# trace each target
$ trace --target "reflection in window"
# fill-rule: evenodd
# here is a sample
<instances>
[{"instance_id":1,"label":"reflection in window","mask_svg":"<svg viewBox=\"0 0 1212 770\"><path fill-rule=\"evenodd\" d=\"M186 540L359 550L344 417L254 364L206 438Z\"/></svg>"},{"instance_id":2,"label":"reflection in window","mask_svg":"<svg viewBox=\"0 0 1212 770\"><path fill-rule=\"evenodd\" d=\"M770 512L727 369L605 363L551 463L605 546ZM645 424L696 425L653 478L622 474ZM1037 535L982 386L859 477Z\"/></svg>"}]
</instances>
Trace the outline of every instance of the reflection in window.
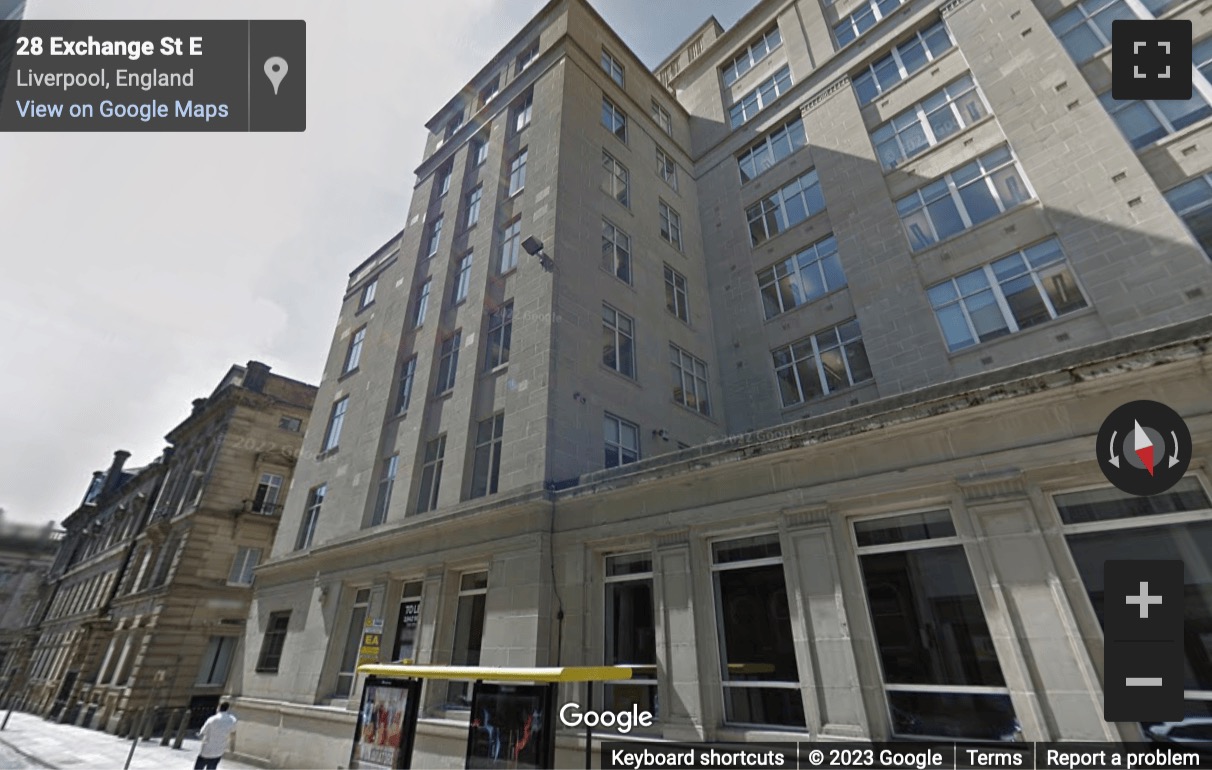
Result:
<instances>
[{"instance_id":1,"label":"reflection in window","mask_svg":"<svg viewBox=\"0 0 1212 770\"><path fill-rule=\"evenodd\" d=\"M1179 723L1144 724L1146 733L1160 739L1175 738L1174 729L1202 740L1212 740L1212 727L1207 719L1212 713L1212 572L1208 556L1212 553L1212 503L1196 478L1186 477L1165 494L1149 497L1130 496L1111 487L1055 496L1054 500L1065 528L1066 540L1099 624L1104 622L1105 600L1103 581L1106 560L1180 560L1184 563L1185 587L1183 598L1186 719Z\"/></svg>"},{"instance_id":2,"label":"reflection in window","mask_svg":"<svg viewBox=\"0 0 1212 770\"><path fill-rule=\"evenodd\" d=\"M766 535L713 544L713 575L726 721L735 724L776 725L804 728L806 724L791 626L789 606L778 535Z\"/></svg>"},{"instance_id":3,"label":"reflection in window","mask_svg":"<svg viewBox=\"0 0 1212 770\"><path fill-rule=\"evenodd\" d=\"M995 740L1012 740L1019 728L963 547L955 536L946 511L855 522L855 531L861 568L895 735Z\"/></svg>"},{"instance_id":4,"label":"reflection in window","mask_svg":"<svg viewBox=\"0 0 1212 770\"><path fill-rule=\"evenodd\" d=\"M657 662L652 560L648 553L607 556L605 582L605 665L638 665L632 679L624 683L611 683L604 686L606 710L627 711L634 705L655 715L659 714L656 672Z\"/></svg>"}]
</instances>

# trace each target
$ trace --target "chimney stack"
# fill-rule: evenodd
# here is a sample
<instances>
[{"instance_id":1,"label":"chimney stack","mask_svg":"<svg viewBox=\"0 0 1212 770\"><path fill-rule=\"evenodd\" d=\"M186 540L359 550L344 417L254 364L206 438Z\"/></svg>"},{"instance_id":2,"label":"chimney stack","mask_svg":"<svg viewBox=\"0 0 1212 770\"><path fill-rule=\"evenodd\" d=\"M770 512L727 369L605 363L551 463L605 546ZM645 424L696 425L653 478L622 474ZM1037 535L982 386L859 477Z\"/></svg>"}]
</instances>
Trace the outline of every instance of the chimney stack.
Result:
<instances>
[{"instance_id":1,"label":"chimney stack","mask_svg":"<svg viewBox=\"0 0 1212 770\"><path fill-rule=\"evenodd\" d=\"M191 417L197 415L204 409L208 401L206 398L199 398L192 401L192 408Z\"/></svg>"},{"instance_id":2,"label":"chimney stack","mask_svg":"<svg viewBox=\"0 0 1212 770\"><path fill-rule=\"evenodd\" d=\"M86 491L82 504L88 504L98 496L104 481L104 472L100 471L94 471L92 475L92 479Z\"/></svg>"},{"instance_id":3,"label":"chimney stack","mask_svg":"<svg viewBox=\"0 0 1212 770\"><path fill-rule=\"evenodd\" d=\"M117 450L114 454L114 459L109 469L106 473L105 483L102 489L102 494L107 494L114 490L120 482L123 467L127 459L131 456L130 452L123 450Z\"/></svg>"},{"instance_id":4,"label":"chimney stack","mask_svg":"<svg viewBox=\"0 0 1212 770\"><path fill-rule=\"evenodd\" d=\"M246 366L246 370L243 382L243 387L248 390L262 394L271 368L265 364L257 361L249 361Z\"/></svg>"}]
</instances>

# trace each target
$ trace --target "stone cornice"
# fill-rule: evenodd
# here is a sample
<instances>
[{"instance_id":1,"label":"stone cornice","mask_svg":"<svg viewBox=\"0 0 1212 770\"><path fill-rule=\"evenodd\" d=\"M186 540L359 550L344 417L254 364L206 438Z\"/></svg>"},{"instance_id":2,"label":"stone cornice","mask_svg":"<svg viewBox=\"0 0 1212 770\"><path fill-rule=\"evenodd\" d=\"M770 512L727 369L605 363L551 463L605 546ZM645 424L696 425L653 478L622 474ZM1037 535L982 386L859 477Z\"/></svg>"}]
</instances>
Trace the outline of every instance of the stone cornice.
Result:
<instances>
[{"instance_id":1,"label":"stone cornice","mask_svg":"<svg viewBox=\"0 0 1212 770\"><path fill-rule=\"evenodd\" d=\"M1018 468L1004 471L989 473L973 474L955 479L967 504L978 504L1025 498L1027 494L1027 483L1024 475Z\"/></svg>"}]
</instances>

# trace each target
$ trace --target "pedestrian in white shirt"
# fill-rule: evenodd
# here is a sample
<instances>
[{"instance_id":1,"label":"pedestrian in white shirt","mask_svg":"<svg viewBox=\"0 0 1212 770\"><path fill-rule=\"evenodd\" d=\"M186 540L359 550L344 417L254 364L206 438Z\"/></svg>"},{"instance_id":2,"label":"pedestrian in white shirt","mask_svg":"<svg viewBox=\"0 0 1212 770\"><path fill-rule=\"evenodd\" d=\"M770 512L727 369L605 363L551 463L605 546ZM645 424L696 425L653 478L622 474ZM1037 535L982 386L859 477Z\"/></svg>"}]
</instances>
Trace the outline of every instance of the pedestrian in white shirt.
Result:
<instances>
[{"instance_id":1,"label":"pedestrian in white shirt","mask_svg":"<svg viewBox=\"0 0 1212 770\"><path fill-rule=\"evenodd\" d=\"M199 733L202 742L197 760L195 764L195 770L217 770L220 761L227 749L230 737L236 732L237 718L228 711L231 704L224 702L219 705L218 712L207 720L202 727Z\"/></svg>"}]
</instances>

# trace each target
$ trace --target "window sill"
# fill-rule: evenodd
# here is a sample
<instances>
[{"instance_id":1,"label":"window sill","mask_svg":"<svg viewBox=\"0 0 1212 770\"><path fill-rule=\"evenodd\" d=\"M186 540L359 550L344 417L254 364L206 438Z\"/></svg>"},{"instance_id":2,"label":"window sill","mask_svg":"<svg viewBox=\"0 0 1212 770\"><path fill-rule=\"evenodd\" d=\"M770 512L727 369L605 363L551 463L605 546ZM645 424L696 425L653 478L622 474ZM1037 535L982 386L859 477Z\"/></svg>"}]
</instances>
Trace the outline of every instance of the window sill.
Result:
<instances>
[{"instance_id":1,"label":"window sill","mask_svg":"<svg viewBox=\"0 0 1212 770\"><path fill-rule=\"evenodd\" d=\"M483 372L483 377L493 377L507 372L509 367L509 363L505 362Z\"/></svg>"},{"instance_id":2,"label":"window sill","mask_svg":"<svg viewBox=\"0 0 1212 770\"><path fill-rule=\"evenodd\" d=\"M811 399L788 406L782 406L781 410L784 414L817 406L826 405L835 400L840 400L842 396L850 395L865 387L874 385L876 381L874 378L862 381L831 392L824 395L815 396ZM801 415L787 419L801 419L818 415L814 413ZM778 385L776 380L776 390L778 390Z\"/></svg>"},{"instance_id":3,"label":"window sill","mask_svg":"<svg viewBox=\"0 0 1212 770\"><path fill-rule=\"evenodd\" d=\"M634 291L637 290L632 282L620 278L614 271L608 269L599 263L600 270L604 273L611 276L616 281Z\"/></svg>"},{"instance_id":4,"label":"window sill","mask_svg":"<svg viewBox=\"0 0 1212 770\"><path fill-rule=\"evenodd\" d=\"M320 453L316 456L316 461L322 461L336 455L339 451L339 447L334 447L334 448L324 451Z\"/></svg>"},{"instance_id":5,"label":"window sill","mask_svg":"<svg viewBox=\"0 0 1212 770\"><path fill-rule=\"evenodd\" d=\"M783 321L793 314L797 313L807 308L820 303L826 300L833 298L841 292L848 289L848 284L847 284L795 307L780 313L765 320L764 324L768 325L778 321ZM759 287L759 296L760 298L761 287Z\"/></svg>"},{"instance_id":6,"label":"window sill","mask_svg":"<svg viewBox=\"0 0 1212 770\"><path fill-rule=\"evenodd\" d=\"M600 363L599 366L602 371L607 373L615 378L632 385L636 387L642 387L637 378L629 376L605 365L604 363Z\"/></svg>"},{"instance_id":7,"label":"window sill","mask_svg":"<svg viewBox=\"0 0 1212 770\"><path fill-rule=\"evenodd\" d=\"M401 421L405 419L408 414L408 410L404 410L396 413L393 417L389 418L390 421Z\"/></svg>"},{"instance_id":8,"label":"window sill","mask_svg":"<svg viewBox=\"0 0 1212 770\"><path fill-rule=\"evenodd\" d=\"M435 393L433 397L434 400L444 400L448 399L452 397L455 389L451 387L451 389L446 390L439 393Z\"/></svg>"},{"instance_id":9,"label":"window sill","mask_svg":"<svg viewBox=\"0 0 1212 770\"><path fill-rule=\"evenodd\" d=\"M355 317L362 314L365 311L369 309L374 307L376 301L372 301L366 305L359 307L355 312Z\"/></svg>"},{"instance_id":10,"label":"window sill","mask_svg":"<svg viewBox=\"0 0 1212 770\"><path fill-rule=\"evenodd\" d=\"M695 415L704 420L716 426L716 421L710 413L706 414L700 412L697 408L693 408L679 402L675 399L671 399L670 403L674 404L680 410Z\"/></svg>"},{"instance_id":11,"label":"window sill","mask_svg":"<svg viewBox=\"0 0 1212 770\"><path fill-rule=\"evenodd\" d=\"M902 220L902 231L911 247L910 254L912 258L919 259L932 254L942 247L954 244L967 236L971 236L987 229L991 229L994 225L1019 212L1025 211L1030 208L1043 208L1040 201L1036 196L1012 206L991 218L948 237L917 250L913 249Z\"/></svg>"},{"instance_id":12,"label":"window sill","mask_svg":"<svg viewBox=\"0 0 1212 770\"><path fill-rule=\"evenodd\" d=\"M353 377L355 375L360 371L360 367L355 367L354 369L344 372L337 378L337 382L342 382L349 378Z\"/></svg>"},{"instance_id":13,"label":"window sill","mask_svg":"<svg viewBox=\"0 0 1212 770\"><path fill-rule=\"evenodd\" d=\"M1057 325L1096 314L1096 308L1088 303L1087 307L1071 312L1012 333L1007 334L984 342L979 342L973 345L954 351L948 351L947 355L950 360L961 359L975 353L987 353L1002 343L1007 343L1014 340L1020 340L1033 333L1048 329ZM946 345L945 338L942 344Z\"/></svg>"},{"instance_id":14,"label":"window sill","mask_svg":"<svg viewBox=\"0 0 1212 770\"><path fill-rule=\"evenodd\" d=\"M886 90L879 93L870 101L865 104L860 104L860 111L881 101L885 101L889 95L906 84L912 82L920 75L937 67L941 61L945 59L958 49L958 45L953 44L950 48L935 58L929 61L926 66L914 73L898 82ZM857 100L858 95L856 90L855 95ZM853 89L853 80L851 86Z\"/></svg>"},{"instance_id":15,"label":"window sill","mask_svg":"<svg viewBox=\"0 0 1212 770\"><path fill-rule=\"evenodd\" d=\"M516 274L519 266L515 265L504 271L499 272L497 278L502 279L507 278Z\"/></svg>"},{"instance_id":16,"label":"window sill","mask_svg":"<svg viewBox=\"0 0 1212 770\"><path fill-rule=\"evenodd\" d=\"M779 240L792 233L798 232L805 237L813 237L813 243L833 231L829 227L825 227L821 236L811 236L819 225L825 224L828 211L827 207L809 217L795 225L767 238L756 245L752 245L752 236L750 240L750 251L755 254L764 249L773 252L775 246ZM755 201L748 204L745 209L753 206L759 201ZM749 225L746 217L746 229L749 229Z\"/></svg>"},{"instance_id":17,"label":"window sill","mask_svg":"<svg viewBox=\"0 0 1212 770\"><path fill-rule=\"evenodd\" d=\"M877 158L886 177L899 172L917 178L917 168L934 155L941 154L943 149L951 147L960 139L969 135L981 126L994 120L994 115L990 113L982 118L964 127L956 133L916 154L912 157L903 159L899 164L890 169L884 168L883 163Z\"/></svg>"}]
</instances>

